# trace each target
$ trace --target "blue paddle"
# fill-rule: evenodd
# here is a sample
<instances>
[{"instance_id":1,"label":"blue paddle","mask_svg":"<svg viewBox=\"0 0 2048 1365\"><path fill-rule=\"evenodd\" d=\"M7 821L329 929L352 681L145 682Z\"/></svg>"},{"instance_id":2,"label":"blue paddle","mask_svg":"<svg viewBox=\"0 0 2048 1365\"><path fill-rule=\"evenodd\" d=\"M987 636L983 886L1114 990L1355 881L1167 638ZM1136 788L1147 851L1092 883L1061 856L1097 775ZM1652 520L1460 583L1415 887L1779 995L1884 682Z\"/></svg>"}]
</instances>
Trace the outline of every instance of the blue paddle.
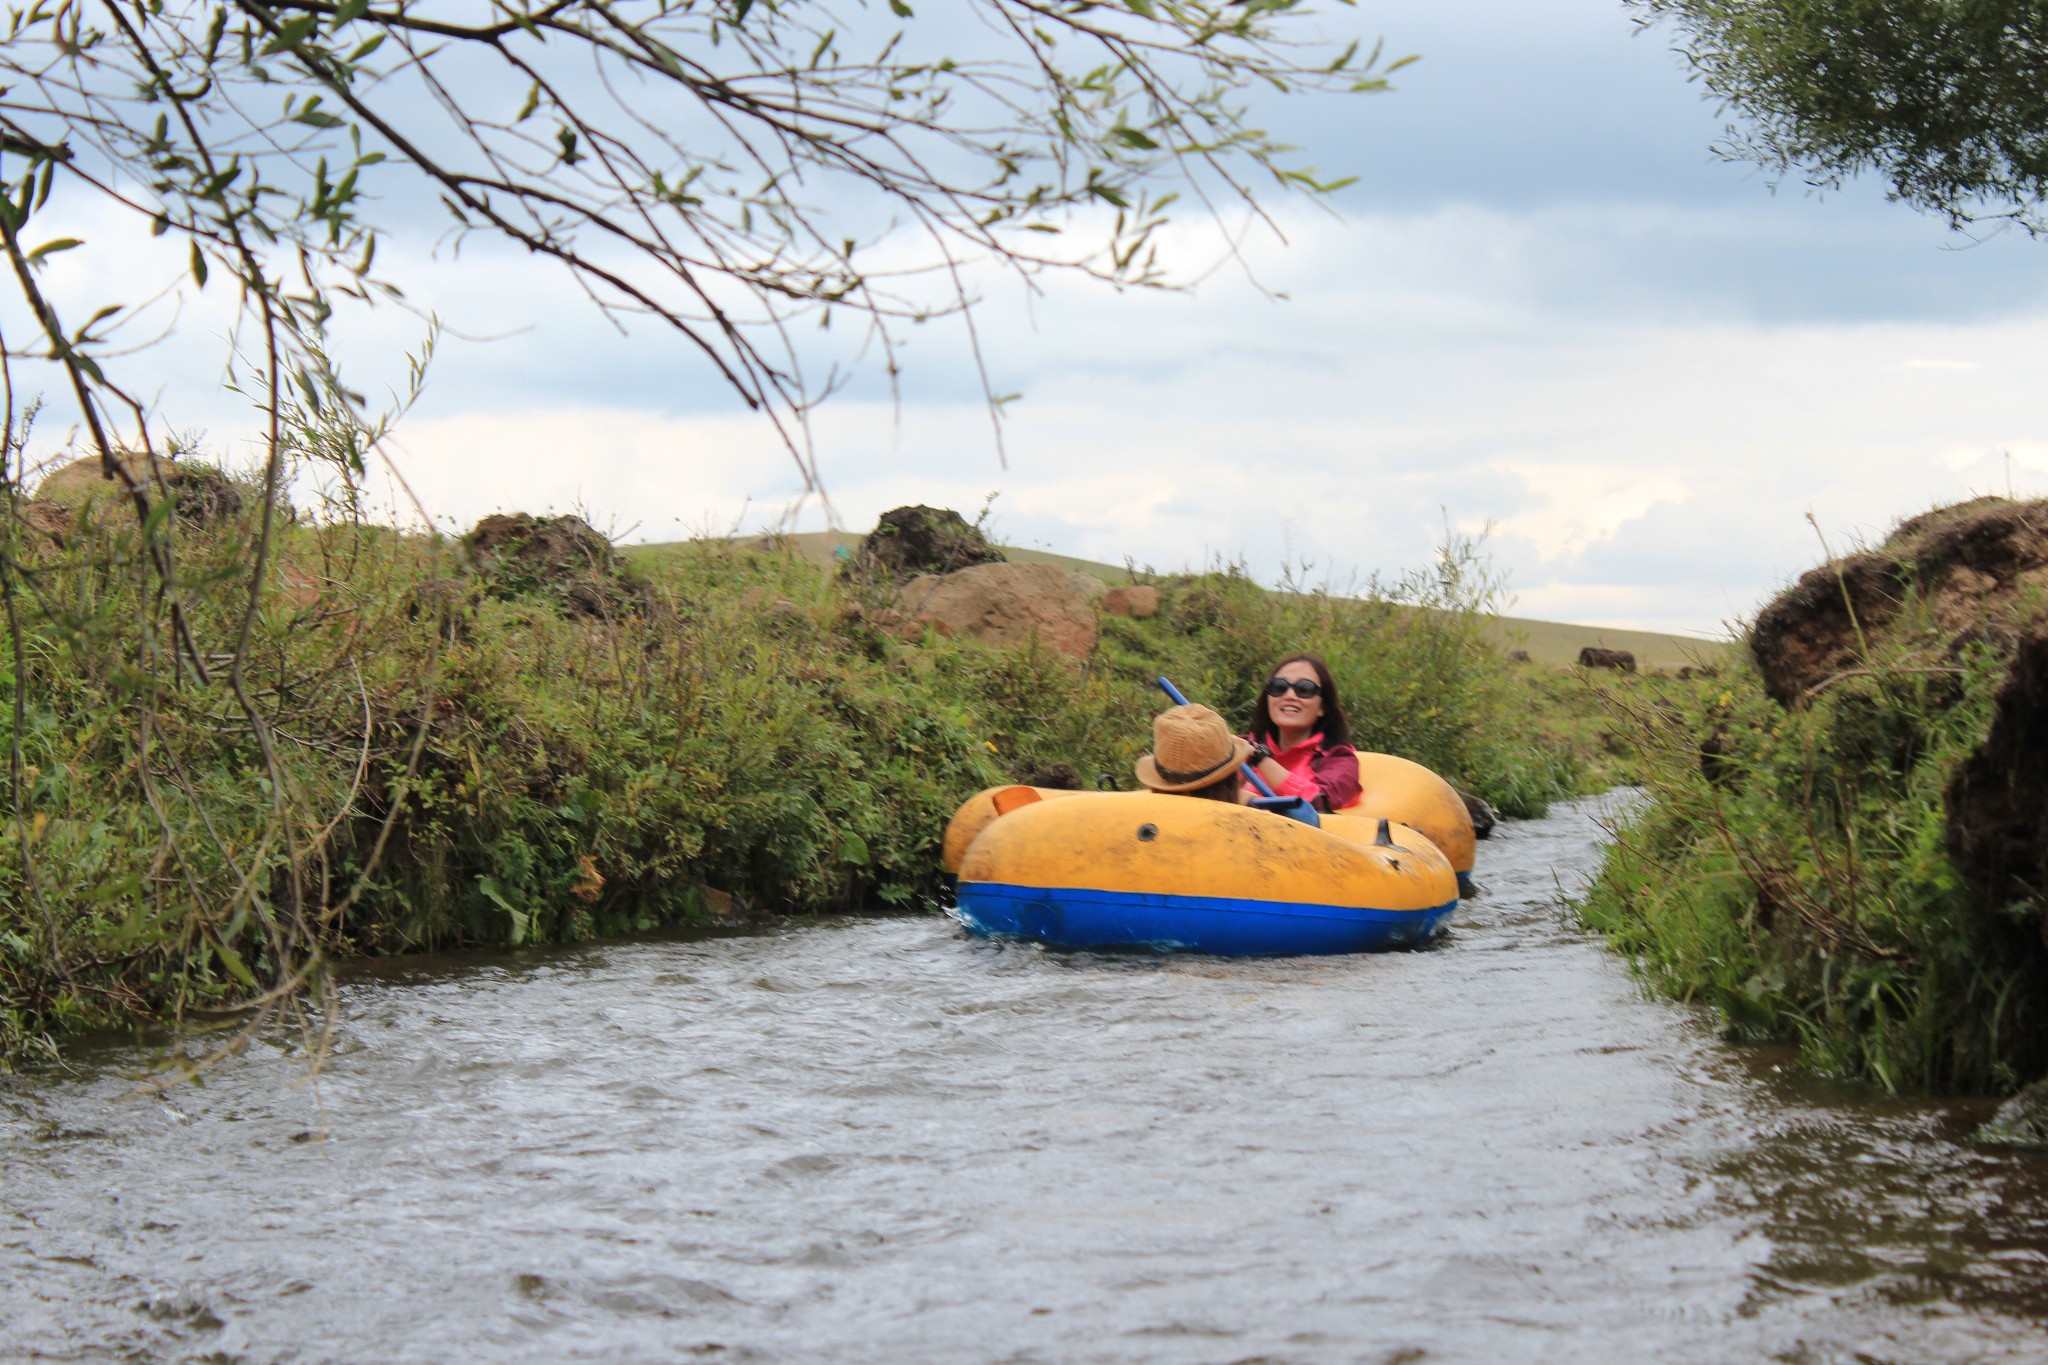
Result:
<instances>
[{"instance_id":1,"label":"blue paddle","mask_svg":"<svg viewBox=\"0 0 2048 1365\"><path fill-rule=\"evenodd\" d=\"M1277 795L1250 763L1240 765L1240 770L1259 792L1268 799ZM1185 706L1190 704L1185 696L1165 676L1158 676L1157 683L1176 705Z\"/></svg>"}]
</instances>

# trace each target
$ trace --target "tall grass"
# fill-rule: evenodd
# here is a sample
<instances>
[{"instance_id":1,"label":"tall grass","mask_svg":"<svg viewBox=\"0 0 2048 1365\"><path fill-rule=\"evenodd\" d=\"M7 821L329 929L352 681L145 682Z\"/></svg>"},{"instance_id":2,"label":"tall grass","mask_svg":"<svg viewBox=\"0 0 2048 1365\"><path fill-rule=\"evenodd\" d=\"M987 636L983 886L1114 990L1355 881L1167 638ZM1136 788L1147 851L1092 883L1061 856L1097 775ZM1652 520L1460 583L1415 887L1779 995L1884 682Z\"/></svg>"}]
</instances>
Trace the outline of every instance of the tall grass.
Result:
<instances>
[{"instance_id":1,"label":"tall grass","mask_svg":"<svg viewBox=\"0 0 2048 1365\"><path fill-rule=\"evenodd\" d=\"M586 939L738 914L920 907L937 893L937 845L950 811L978 787L1039 777L1054 764L1124 785L1147 741L1162 671L1243 726L1269 664L1297 648L1324 653L1340 673L1362 744L1404 753L1511 809L1532 809L1572 786L1568 763L1518 749L1494 654L1478 628L1492 595L1474 546L1454 545L1430 573L1355 600L1317 592L1266 593L1237 570L1159 580L1166 606L1152 621L1106 617L1101 647L1082 664L1037 645L1002 650L933 636L909 643L882 629L861 590L784 554L712 542L641 560L642 581L591 616L566 613L560 592L489 590L452 546L347 522L292 525L260 561L245 523L154 527L176 541L174 588L205 669L166 646L165 583L142 571L143 532L115 516L81 513L53 546L8 488L0 536L11 637L0 658L12 791L7 839L0 841L0 1062L47 1052L64 1032L137 1018L256 1020L301 1010L348 954ZM258 574L261 607L240 635Z\"/></svg>"}]
</instances>

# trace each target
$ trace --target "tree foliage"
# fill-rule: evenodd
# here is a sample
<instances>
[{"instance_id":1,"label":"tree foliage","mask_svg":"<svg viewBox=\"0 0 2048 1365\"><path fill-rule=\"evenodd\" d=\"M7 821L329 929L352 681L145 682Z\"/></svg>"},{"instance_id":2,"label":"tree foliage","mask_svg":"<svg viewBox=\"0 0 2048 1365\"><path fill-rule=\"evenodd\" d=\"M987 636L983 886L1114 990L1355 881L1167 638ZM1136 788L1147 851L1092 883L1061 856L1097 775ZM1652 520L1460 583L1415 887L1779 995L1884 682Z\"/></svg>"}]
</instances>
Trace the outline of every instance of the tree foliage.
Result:
<instances>
[{"instance_id":1,"label":"tree foliage","mask_svg":"<svg viewBox=\"0 0 2048 1365\"><path fill-rule=\"evenodd\" d=\"M364 896L390 893L377 861L425 807L435 737L452 708L430 597L368 605L347 588L395 542L351 521L360 477L409 395L379 409L350 383L332 340L344 310L410 306L379 245L434 235L450 251L487 243L565 272L614 320L663 335L780 429L811 490L820 493L806 419L844 378L818 355L875 358L893 378L900 327L970 306L974 268L1075 272L1121 287L1169 283L1155 244L1177 198L1258 213L1255 191L1333 189L1253 121L1255 91L1377 91L1394 66L1319 33L1297 0L956 0L917 11L905 0L20 0L0 20L0 266L15 300L0 308L0 649L11 816L0 864L0 909L36 918L0 921L0 975L40 955L61 978L134 961L163 931L206 970L205 1008L262 1012L298 1001ZM243 522L202 531L151 357L204 339L223 310L234 318L223 371L261 414L263 460ZM36 523L23 493L38 390L55 390L126 507L120 526L92 508ZM339 495L340 525L290 526L280 493L306 465ZM425 652L380 694L376 621L424 632ZM345 756L339 785L308 777L308 760ZM162 287L127 296L140 272L168 261ZM430 320L408 386L416 394L435 327ZM0 989L0 1032L26 1017ZM197 297L210 302L204 329L179 311ZM832 323L836 350L798 337ZM75 743L36 747L76 720Z\"/></svg>"},{"instance_id":2,"label":"tree foliage","mask_svg":"<svg viewBox=\"0 0 2048 1365\"><path fill-rule=\"evenodd\" d=\"M495 238L568 270L601 309L665 326L743 399L778 422L811 479L802 417L841 377L806 374L790 326L850 314L888 351L894 324L965 304L961 264L988 255L1027 272L1057 266L1128 284L1161 280L1152 245L1181 179L1207 198L1250 199L1254 175L1313 190L1327 187L1249 119L1253 87L1379 89L1372 56L1288 37L1302 13L1295 0L1123 0L974 0L915 13L907 0L440 0L38 0L11 9L0 38L0 171L7 189L0 229L31 328L5 339L9 361L32 356L57 363L98 444L150 444L144 404L108 362L134 342L138 299L110 299L63 316L38 267L89 242L35 233L34 219L83 191L185 244L191 287L240 290L247 329L237 342L282 440L292 418L362 411L324 344L337 305L400 297L374 266L380 242L435 202L456 242ZM353 468L378 429L370 422L325 451ZM923 235L923 250L878 250L902 228Z\"/></svg>"},{"instance_id":3,"label":"tree foliage","mask_svg":"<svg viewBox=\"0 0 2048 1365\"><path fill-rule=\"evenodd\" d=\"M1829 185L1865 171L1883 175L1897 199L1947 216L1954 225L2008 219L2035 233L2048 223L2041 210L2048 197L2048 5L2021 0L1629 0L1638 11L1672 21L1685 35L1681 50L1707 87L1746 122L1730 129L1722 153Z\"/></svg>"}]
</instances>

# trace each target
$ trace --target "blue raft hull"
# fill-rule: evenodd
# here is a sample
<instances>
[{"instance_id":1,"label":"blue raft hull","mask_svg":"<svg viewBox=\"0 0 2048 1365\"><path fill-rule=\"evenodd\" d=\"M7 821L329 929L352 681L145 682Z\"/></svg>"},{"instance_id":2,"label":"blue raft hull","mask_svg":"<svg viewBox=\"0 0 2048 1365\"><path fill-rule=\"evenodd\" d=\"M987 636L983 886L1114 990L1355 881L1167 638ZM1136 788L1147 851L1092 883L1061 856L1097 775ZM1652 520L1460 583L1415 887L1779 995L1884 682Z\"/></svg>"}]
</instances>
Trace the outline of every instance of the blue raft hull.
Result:
<instances>
[{"instance_id":1,"label":"blue raft hull","mask_svg":"<svg viewBox=\"0 0 2048 1365\"><path fill-rule=\"evenodd\" d=\"M1131 949L1191 951L1229 956L1273 956L1345 954L1414 947L1429 940L1457 910L1457 899L1422 910L1385 910L1296 902L1022 886L974 881L958 885L958 917L971 932L986 936L1024 939L1072 949Z\"/></svg>"}]
</instances>

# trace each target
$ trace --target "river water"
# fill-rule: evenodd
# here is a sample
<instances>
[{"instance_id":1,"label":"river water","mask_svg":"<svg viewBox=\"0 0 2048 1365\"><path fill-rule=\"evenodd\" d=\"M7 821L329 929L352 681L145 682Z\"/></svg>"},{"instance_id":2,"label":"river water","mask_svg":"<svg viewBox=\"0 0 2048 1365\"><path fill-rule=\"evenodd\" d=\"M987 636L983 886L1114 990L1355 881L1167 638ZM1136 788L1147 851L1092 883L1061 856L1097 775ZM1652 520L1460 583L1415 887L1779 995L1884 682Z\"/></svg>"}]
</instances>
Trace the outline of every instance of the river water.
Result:
<instances>
[{"instance_id":1,"label":"river water","mask_svg":"<svg viewBox=\"0 0 2048 1365\"><path fill-rule=\"evenodd\" d=\"M1266 962L1075 955L976 941L942 918L851 919L786 926L769 933L416 964L352 978L333 1048L315 1080L293 1038L274 1038L194 1087L154 1095L135 1086L148 1056L124 1049L73 1054L73 1074L0 1081L0 1359L40 1361L1502 1362L1903 1362L2048 1360L2048 1159L1974 1150L1961 1140L1970 1114L1789 1080L1767 1055L1723 1046L1695 1014L1641 996L1623 964L1574 929L1562 904L1598 857L1597 810L1585 804L1503 828L1481 851L1479 898L1440 946L1414 953Z\"/></svg>"}]
</instances>

